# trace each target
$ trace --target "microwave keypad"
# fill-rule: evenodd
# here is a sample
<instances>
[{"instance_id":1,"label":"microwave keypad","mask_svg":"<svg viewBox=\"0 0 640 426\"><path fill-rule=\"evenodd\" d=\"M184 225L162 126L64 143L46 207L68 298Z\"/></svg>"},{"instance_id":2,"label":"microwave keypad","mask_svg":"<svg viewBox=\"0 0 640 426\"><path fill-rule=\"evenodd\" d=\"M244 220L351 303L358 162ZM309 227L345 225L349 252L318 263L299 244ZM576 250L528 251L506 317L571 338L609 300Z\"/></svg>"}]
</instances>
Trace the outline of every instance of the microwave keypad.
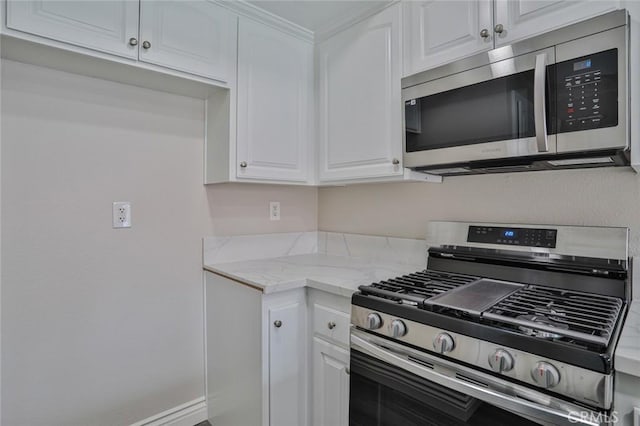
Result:
<instances>
[{"instance_id":1,"label":"microwave keypad","mask_svg":"<svg viewBox=\"0 0 640 426\"><path fill-rule=\"evenodd\" d=\"M558 88L557 108L558 120L558 133L562 133L599 128L616 126L618 121L617 94L617 48L592 55L567 61L557 64Z\"/></svg>"}]
</instances>

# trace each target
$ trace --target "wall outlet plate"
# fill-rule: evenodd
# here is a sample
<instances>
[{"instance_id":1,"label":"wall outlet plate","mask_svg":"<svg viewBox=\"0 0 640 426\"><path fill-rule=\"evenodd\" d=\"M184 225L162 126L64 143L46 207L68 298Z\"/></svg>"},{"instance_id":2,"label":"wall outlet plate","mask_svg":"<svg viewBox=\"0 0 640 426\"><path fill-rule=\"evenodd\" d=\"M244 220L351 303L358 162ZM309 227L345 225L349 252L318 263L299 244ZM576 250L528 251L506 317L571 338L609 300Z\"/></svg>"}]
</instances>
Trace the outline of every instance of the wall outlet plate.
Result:
<instances>
[{"instance_id":1,"label":"wall outlet plate","mask_svg":"<svg viewBox=\"0 0 640 426\"><path fill-rule=\"evenodd\" d=\"M130 228L132 224L131 221L131 202L113 202L112 218L113 224L112 222L113 228Z\"/></svg>"},{"instance_id":2,"label":"wall outlet plate","mask_svg":"<svg viewBox=\"0 0 640 426\"><path fill-rule=\"evenodd\" d=\"M279 221L280 219L280 215L281 211L280 206L280 202L274 201L273 201L269 203L269 217L271 221Z\"/></svg>"}]
</instances>

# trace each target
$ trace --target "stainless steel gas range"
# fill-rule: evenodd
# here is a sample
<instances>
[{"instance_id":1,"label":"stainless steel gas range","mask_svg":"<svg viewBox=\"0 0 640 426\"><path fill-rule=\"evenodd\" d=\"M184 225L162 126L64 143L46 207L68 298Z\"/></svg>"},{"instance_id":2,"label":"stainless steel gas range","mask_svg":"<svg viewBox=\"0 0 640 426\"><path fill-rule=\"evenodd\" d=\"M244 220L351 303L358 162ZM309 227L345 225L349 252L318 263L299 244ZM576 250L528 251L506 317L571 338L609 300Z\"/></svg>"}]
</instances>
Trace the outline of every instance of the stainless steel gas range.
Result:
<instances>
[{"instance_id":1,"label":"stainless steel gas range","mask_svg":"<svg viewBox=\"0 0 640 426\"><path fill-rule=\"evenodd\" d=\"M628 256L628 228L620 228L487 224L483 223L431 222L427 234L428 254L426 270L361 287L352 299L350 425L520 425L533 424L556 425L606 425L615 422L613 399L613 355L630 297L630 260Z\"/></svg>"}]
</instances>

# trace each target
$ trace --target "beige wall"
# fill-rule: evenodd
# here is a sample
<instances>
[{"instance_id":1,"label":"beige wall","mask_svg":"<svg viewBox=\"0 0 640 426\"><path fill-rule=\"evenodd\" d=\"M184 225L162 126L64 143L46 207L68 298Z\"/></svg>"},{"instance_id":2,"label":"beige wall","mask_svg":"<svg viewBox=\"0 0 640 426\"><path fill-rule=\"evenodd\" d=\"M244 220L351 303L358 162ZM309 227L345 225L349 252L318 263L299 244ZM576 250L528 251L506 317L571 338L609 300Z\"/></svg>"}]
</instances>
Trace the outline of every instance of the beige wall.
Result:
<instances>
[{"instance_id":1,"label":"beige wall","mask_svg":"<svg viewBox=\"0 0 640 426\"><path fill-rule=\"evenodd\" d=\"M2 277L1 335L2 339L2 425L122 425L138 421L204 395L203 320L201 237L212 234L257 233L316 229L316 189L246 185L203 187L203 105L202 101L16 63L3 60L1 157ZM126 230L111 229L111 202L132 201L133 228ZM269 223L267 217L269 200L282 202L282 221Z\"/></svg>"},{"instance_id":2,"label":"beige wall","mask_svg":"<svg viewBox=\"0 0 640 426\"><path fill-rule=\"evenodd\" d=\"M415 238L424 238L427 222L431 220L445 220L611 226L628 226L632 229L631 238L632 254L640 255L640 176L627 169L609 169L602 169L504 174L445 178L443 184L413 183L377 184L319 189L319 211L318 220L319 230Z\"/></svg>"},{"instance_id":3,"label":"beige wall","mask_svg":"<svg viewBox=\"0 0 640 426\"><path fill-rule=\"evenodd\" d=\"M316 188L291 186L238 183L231 183L219 185L207 185L208 210L213 234L221 236L280 232L313 231L317 230L317 196L318 192ZM269 201L279 201L281 205L281 221L269 221Z\"/></svg>"}]
</instances>

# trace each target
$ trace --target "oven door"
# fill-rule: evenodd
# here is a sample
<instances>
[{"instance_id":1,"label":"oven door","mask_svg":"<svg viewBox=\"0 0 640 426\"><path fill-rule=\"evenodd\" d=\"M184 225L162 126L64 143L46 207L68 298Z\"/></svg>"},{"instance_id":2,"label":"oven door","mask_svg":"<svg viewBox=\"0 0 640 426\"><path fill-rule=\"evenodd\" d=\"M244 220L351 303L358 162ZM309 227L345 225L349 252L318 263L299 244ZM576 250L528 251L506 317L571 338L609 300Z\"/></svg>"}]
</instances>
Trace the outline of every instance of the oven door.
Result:
<instances>
[{"instance_id":1,"label":"oven door","mask_svg":"<svg viewBox=\"0 0 640 426\"><path fill-rule=\"evenodd\" d=\"M604 413L595 412L539 392L411 348L377 336L352 328L351 336L350 391L349 417L351 426L444 425L492 425L497 426L524 425L607 425Z\"/></svg>"},{"instance_id":2,"label":"oven door","mask_svg":"<svg viewBox=\"0 0 640 426\"><path fill-rule=\"evenodd\" d=\"M556 136L552 128L555 103L554 75L551 67L546 66L555 63L555 48L549 48L514 57L509 45L489 52L490 64L459 72L452 66L451 75L403 89L405 132L404 165L411 168L518 157L556 154Z\"/></svg>"}]
</instances>

